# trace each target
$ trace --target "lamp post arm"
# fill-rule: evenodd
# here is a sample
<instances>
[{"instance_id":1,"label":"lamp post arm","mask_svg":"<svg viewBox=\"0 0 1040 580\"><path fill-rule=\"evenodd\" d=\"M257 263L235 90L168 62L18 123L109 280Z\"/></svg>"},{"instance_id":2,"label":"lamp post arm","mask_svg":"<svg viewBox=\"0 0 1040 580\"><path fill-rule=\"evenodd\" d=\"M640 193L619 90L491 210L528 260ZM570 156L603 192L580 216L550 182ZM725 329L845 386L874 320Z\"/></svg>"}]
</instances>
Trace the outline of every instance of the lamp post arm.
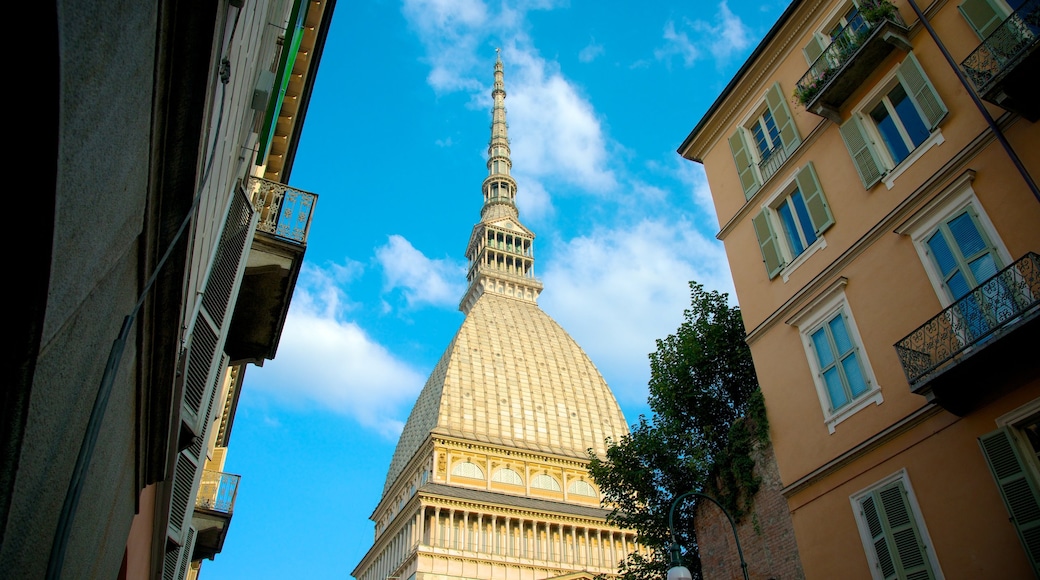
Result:
<instances>
[{"instance_id":1,"label":"lamp post arm","mask_svg":"<svg viewBox=\"0 0 1040 580\"><path fill-rule=\"evenodd\" d=\"M694 491L690 491L677 496L673 501L669 511L669 515L668 524L673 546L678 546L675 536L673 521L675 509L683 499L690 496L694 496L706 499L717 505L726 517L730 524L732 529L736 545L744 579L749 580L749 577L746 563L744 559L735 523L731 516L722 504L714 498L708 495Z\"/></svg>"}]
</instances>

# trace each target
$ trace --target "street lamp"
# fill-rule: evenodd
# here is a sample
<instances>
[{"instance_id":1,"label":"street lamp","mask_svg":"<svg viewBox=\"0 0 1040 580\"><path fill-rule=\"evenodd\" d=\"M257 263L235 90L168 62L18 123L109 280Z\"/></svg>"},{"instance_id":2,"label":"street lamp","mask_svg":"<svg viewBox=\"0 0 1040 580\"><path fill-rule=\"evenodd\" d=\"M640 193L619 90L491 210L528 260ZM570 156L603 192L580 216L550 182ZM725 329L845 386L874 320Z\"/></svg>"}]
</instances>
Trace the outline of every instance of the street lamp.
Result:
<instances>
[{"instance_id":1,"label":"street lamp","mask_svg":"<svg viewBox=\"0 0 1040 580\"><path fill-rule=\"evenodd\" d=\"M672 542L670 547L671 561L672 566L667 573L667 580L692 580L692 573L682 565L680 554L681 549L675 538L673 519L675 510L680 501L689 496L694 496L706 499L718 506L726 516L733 531L744 580L749 580L747 566L744 560L735 524L732 518L726 510L716 499L699 492L690 491L682 494L674 499L670 509L668 524Z\"/></svg>"}]
</instances>

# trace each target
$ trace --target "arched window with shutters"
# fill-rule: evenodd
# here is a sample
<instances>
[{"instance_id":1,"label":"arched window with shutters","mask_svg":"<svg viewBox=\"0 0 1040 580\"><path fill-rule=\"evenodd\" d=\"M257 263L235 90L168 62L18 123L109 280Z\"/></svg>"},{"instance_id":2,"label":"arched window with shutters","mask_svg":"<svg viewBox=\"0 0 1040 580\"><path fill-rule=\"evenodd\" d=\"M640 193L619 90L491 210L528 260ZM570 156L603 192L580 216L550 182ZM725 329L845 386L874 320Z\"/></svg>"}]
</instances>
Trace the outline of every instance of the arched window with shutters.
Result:
<instances>
[{"instance_id":1,"label":"arched window with shutters","mask_svg":"<svg viewBox=\"0 0 1040 580\"><path fill-rule=\"evenodd\" d=\"M584 480L575 480L568 487L568 493L574 495L594 498L599 497L594 487Z\"/></svg>"},{"instance_id":2,"label":"arched window with shutters","mask_svg":"<svg viewBox=\"0 0 1040 580\"><path fill-rule=\"evenodd\" d=\"M546 474L539 474L532 477L531 482L531 487L534 489L539 489L558 492L562 491L562 487L556 479Z\"/></svg>"},{"instance_id":3,"label":"arched window with shutters","mask_svg":"<svg viewBox=\"0 0 1040 580\"><path fill-rule=\"evenodd\" d=\"M477 465L469 461L463 461L456 463L452 470L452 475L476 479L484 479L484 474L481 468Z\"/></svg>"},{"instance_id":4,"label":"arched window with shutters","mask_svg":"<svg viewBox=\"0 0 1040 580\"><path fill-rule=\"evenodd\" d=\"M519 473L512 469L507 467L503 467L494 472L492 477L492 481L495 482L521 486L523 485L523 481Z\"/></svg>"}]
</instances>

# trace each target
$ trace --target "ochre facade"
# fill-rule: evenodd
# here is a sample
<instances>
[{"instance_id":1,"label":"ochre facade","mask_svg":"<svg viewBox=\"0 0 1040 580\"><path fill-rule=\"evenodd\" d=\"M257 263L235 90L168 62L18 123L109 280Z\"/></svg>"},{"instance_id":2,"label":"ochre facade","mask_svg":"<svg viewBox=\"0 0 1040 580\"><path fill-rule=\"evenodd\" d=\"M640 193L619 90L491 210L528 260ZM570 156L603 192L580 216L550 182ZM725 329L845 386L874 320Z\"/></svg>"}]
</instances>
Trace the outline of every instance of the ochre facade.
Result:
<instances>
[{"instance_id":1,"label":"ochre facade","mask_svg":"<svg viewBox=\"0 0 1040 580\"><path fill-rule=\"evenodd\" d=\"M1022 92L1039 71L1036 60L1038 3L984 0L916 2L925 22L908 0L885 2L794 1L679 149L682 156L704 164L766 406L782 483L806 578L1030 578L1040 570L1040 440L1037 436L1040 413L1040 319L1040 200L1033 180L1040 169L1040 145L1035 92Z\"/></svg>"}]
</instances>

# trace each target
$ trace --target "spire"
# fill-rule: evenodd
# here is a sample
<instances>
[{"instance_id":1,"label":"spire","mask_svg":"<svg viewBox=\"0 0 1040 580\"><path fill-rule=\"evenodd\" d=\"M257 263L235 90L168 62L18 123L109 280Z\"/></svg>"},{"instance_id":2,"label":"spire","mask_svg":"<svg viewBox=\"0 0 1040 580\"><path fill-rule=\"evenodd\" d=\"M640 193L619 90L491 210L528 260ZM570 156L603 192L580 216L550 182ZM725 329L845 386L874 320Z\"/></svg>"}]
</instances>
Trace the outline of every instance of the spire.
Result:
<instances>
[{"instance_id":1,"label":"spire","mask_svg":"<svg viewBox=\"0 0 1040 580\"><path fill-rule=\"evenodd\" d=\"M488 174L482 183L483 201L480 221L474 226L466 252L469 263L467 275L469 286L459 309L468 314L471 307L484 292L492 292L534 303L543 286L534 276L533 233L521 224L515 201L518 186L511 175L512 166L506 118L504 76L500 50L496 48L496 60L494 70L492 121L487 164Z\"/></svg>"}]
</instances>

